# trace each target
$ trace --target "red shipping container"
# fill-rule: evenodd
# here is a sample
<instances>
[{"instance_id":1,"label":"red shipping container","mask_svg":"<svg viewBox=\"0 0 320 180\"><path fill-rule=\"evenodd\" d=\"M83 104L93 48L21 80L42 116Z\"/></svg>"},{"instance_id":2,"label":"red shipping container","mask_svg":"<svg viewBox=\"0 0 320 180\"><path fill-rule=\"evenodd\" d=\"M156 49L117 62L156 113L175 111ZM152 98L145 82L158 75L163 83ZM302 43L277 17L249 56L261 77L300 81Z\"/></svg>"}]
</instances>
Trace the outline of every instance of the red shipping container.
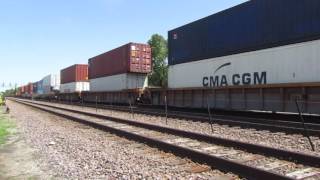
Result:
<instances>
[{"instance_id":1,"label":"red shipping container","mask_svg":"<svg viewBox=\"0 0 320 180\"><path fill-rule=\"evenodd\" d=\"M21 93L24 93L24 86L21 86Z\"/></svg>"},{"instance_id":2,"label":"red shipping container","mask_svg":"<svg viewBox=\"0 0 320 180\"><path fill-rule=\"evenodd\" d=\"M25 85L24 89L24 93L27 94L28 94L29 90L28 89L28 85Z\"/></svg>"},{"instance_id":3,"label":"red shipping container","mask_svg":"<svg viewBox=\"0 0 320 180\"><path fill-rule=\"evenodd\" d=\"M152 72L151 48L148 44L131 43L122 46L102 54L95 57L89 59L89 79L93 79L108 76L126 73L142 73L146 74Z\"/></svg>"},{"instance_id":4,"label":"red shipping container","mask_svg":"<svg viewBox=\"0 0 320 180\"><path fill-rule=\"evenodd\" d=\"M88 81L88 65L86 64L76 64L61 70L60 74L61 76L61 84L64 84L74 82L79 82Z\"/></svg>"},{"instance_id":5,"label":"red shipping container","mask_svg":"<svg viewBox=\"0 0 320 180\"><path fill-rule=\"evenodd\" d=\"M33 94L33 83L29 83L28 86L28 94L31 95Z\"/></svg>"},{"instance_id":6,"label":"red shipping container","mask_svg":"<svg viewBox=\"0 0 320 180\"><path fill-rule=\"evenodd\" d=\"M25 85L21 87L22 90L21 91L22 93L26 93L26 86Z\"/></svg>"},{"instance_id":7,"label":"red shipping container","mask_svg":"<svg viewBox=\"0 0 320 180\"><path fill-rule=\"evenodd\" d=\"M34 94L33 93L33 83L28 83L28 84L24 86L24 93L30 95Z\"/></svg>"}]
</instances>

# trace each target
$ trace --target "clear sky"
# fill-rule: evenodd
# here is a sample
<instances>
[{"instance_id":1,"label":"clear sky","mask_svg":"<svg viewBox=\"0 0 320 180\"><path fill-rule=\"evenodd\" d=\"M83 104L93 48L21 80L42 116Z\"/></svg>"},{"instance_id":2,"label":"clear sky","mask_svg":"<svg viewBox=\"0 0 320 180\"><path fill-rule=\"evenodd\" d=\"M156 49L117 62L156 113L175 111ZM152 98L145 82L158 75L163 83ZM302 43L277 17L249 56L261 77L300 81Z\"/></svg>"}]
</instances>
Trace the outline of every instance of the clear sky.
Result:
<instances>
[{"instance_id":1,"label":"clear sky","mask_svg":"<svg viewBox=\"0 0 320 180\"><path fill-rule=\"evenodd\" d=\"M87 59L94 56L129 42L147 42L152 34L157 33L167 37L167 31L241 3L247 0L135 0L30 0L0 0L0 63L1 68L0 75L0 91L4 89L2 85L8 85L17 83L19 85L37 81L49 74L55 73L59 73L61 69L76 63L87 63Z\"/></svg>"}]
</instances>

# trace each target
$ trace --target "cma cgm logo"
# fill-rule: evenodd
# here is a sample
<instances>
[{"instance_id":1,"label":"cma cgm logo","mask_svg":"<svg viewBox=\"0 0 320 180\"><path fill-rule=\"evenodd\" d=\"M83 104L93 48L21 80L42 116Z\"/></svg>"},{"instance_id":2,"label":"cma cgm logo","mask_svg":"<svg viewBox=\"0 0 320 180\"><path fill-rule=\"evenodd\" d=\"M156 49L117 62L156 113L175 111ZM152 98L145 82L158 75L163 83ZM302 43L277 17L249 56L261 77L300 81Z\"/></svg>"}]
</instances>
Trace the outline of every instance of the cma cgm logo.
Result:
<instances>
[{"instance_id":1,"label":"cma cgm logo","mask_svg":"<svg viewBox=\"0 0 320 180\"><path fill-rule=\"evenodd\" d=\"M214 71L213 76L207 76L203 77L202 82L204 87L219 87L224 86L251 85L257 85L266 84L267 82L267 73L266 71L260 72L251 72L239 74L231 74L229 79L227 75L215 75L218 71L224 68L231 66L231 63L226 63L220 66Z\"/></svg>"}]
</instances>

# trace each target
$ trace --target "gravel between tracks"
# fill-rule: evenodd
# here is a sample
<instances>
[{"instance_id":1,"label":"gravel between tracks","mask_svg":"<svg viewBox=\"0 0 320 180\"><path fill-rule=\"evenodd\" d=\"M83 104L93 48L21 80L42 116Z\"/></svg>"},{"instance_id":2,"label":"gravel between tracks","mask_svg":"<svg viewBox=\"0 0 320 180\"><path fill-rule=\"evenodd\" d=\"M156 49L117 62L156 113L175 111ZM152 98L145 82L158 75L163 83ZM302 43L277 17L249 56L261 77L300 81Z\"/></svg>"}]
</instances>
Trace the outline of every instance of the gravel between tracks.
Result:
<instances>
[{"instance_id":1,"label":"gravel between tracks","mask_svg":"<svg viewBox=\"0 0 320 180\"><path fill-rule=\"evenodd\" d=\"M145 145L124 139L111 134L88 127L38 110L35 110L20 104L9 101L7 103L11 109L11 113L17 120L17 127L22 130L22 135L30 146L36 149L42 169L47 172L52 172L51 176L60 179L108 179L112 178L131 179L140 179L142 178L151 179L238 179L233 174L225 174L217 170L208 169L208 167L196 164L186 159L182 159L171 154L165 153Z\"/></svg>"},{"instance_id":2,"label":"gravel between tracks","mask_svg":"<svg viewBox=\"0 0 320 180\"><path fill-rule=\"evenodd\" d=\"M280 132L272 132L265 130L248 129L244 129L239 127L230 127L226 125L213 124L213 132L211 132L211 128L209 123L192 121L188 121L181 119L172 118L168 118L168 125L166 125L165 119L162 117L152 116L139 114L135 114L133 119L131 114L129 113L117 111L113 111L102 109L98 109L98 113L100 114L122 118L129 118L133 120L148 123L191 131L229 139L238 140L251 143L269 146L277 148L306 153L320 156L320 138L313 136L311 138L315 146L316 152L311 151L311 148L308 139L300 134L287 134ZM65 105L60 104L59 107L68 107L73 109L96 113L95 112L97 111L93 108L84 107Z\"/></svg>"}]
</instances>

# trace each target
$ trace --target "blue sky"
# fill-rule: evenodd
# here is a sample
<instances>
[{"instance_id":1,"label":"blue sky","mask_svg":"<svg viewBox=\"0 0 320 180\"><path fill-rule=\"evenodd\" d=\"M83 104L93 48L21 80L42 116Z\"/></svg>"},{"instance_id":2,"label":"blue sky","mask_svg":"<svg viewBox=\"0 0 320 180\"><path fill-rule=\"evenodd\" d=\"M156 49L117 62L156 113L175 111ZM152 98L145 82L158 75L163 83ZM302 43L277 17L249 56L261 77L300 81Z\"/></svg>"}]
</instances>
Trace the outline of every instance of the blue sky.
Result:
<instances>
[{"instance_id":1,"label":"blue sky","mask_svg":"<svg viewBox=\"0 0 320 180\"><path fill-rule=\"evenodd\" d=\"M59 73L60 69L76 63L87 63L87 59L101 53L119 46L128 42L147 42L151 35L157 33L167 37L167 31L233 6L246 1L247 0L230 0L226 1L216 0L163 0L159 1L145 0L56 0L52 1L46 0L0 0L0 60L1 64L0 79L0 90L3 90L2 84L8 85L16 83L20 85L30 82L34 82L49 74L55 73Z\"/></svg>"}]
</instances>

